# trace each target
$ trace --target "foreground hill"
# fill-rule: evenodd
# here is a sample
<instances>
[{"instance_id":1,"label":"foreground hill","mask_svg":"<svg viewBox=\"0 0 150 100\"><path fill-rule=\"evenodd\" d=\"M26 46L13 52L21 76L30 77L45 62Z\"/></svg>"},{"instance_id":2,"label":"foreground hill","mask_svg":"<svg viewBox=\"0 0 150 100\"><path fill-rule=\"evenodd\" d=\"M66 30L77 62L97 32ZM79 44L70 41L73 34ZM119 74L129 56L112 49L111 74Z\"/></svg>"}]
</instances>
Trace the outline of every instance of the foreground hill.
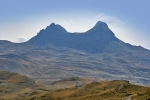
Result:
<instances>
[{"instance_id":1,"label":"foreground hill","mask_svg":"<svg viewBox=\"0 0 150 100\"><path fill-rule=\"evenodd\" d=\"M15 73L11 73L3 71L0 71L0 76L1 74L0 81L1 79L0 88L0 100L149 100L150 98L150 87L147 87L130 84L129 81L121 80L107 81L95 82L89 83L92 80L77 77L67 78L64 79L59 81L55 81L55 82L49 85L44 86L37 82L31 79L21 75ZM90 84L85 85L88 83ZM66 87L61 87L64 86Z\"/></svg>"},{"instance_id":2,"label":"foreground hill","mask_svg":"<svg viewBox=\"0 0 150 100\"><path fill-rule=\"evenodd\" d=\"M0 70L0 100L2 99L3 100L20 100L16 98L18 98L23 97L30 94L32 92L36 90L37 91L38 91L37 87L41 87L40 85L36 83L37 82L32 79L22 75L16 73L3 71Z\"/></svg>"},{"instance_id":3,"label":"foreground hill","mask_svg":"<svg viewBox=\"0 0 150 100\"><path fill-rule=\"evenodd\" d=\"M60 89L76 87L82 87L89 83L90 83L94 80L82 78L76 77L69 77L62 80L56 81L50 84L43 84L39 82L25 76L15 73L11 72L3 71L0 70L0 100L24 100L29 97L31 97L35 95L40 95L50 92L48 91L52 91Z\"/></svg>"},{"instance_id":4,"label":"foreground hill","mask_svg":"<svg viewBox=\"0 0 150 100\"><path fill-rule=\"evenodd\" d=\"M130 84L128 81L120 80L113 80L115 81L103 82L94 82L85 86L86 87L78 88L71 88L59 90L52 92L40 95L29 97L28 96L27 100L149 100L150 98L150 88L148 87L139 86Z\"/></svg>"},{"instance_id":5,"label":"foreground hill","mask_svg":"<svg viewBox=\"0 0 150 100\"><path fill-rule=\"evenodd\" d=\"M134 83L139 84L143 84L145 85L150 84L150 51L140 46L133 46L129 44L125 43L117 38L114 33L110 30L106 23L102 22L98 22L93 28L86 32L82 33L72 33L68 32L61 26L53 23L49 26L39 32L36 36L32 38L28 41L24 43L12 43L8 41L0 41L0 69L3 70L15 72L25 75L39 81L43 81L47 83L55 81L60 80L67 77L83 77L87 78L91 77L95 79L99 78L111 80L120 79L129 80Z\"/></svg>"}]
</instances>

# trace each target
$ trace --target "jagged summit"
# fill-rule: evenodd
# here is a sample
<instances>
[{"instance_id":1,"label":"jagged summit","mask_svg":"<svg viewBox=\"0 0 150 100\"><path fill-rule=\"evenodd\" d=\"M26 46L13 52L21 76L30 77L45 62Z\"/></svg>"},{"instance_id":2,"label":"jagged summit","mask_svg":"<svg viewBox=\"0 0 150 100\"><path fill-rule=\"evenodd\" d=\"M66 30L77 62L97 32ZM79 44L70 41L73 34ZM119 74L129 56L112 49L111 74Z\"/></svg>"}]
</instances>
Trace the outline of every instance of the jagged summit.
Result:
<instances>
[{"instance_id":1,"label":"jagged summit","mask_svg":"<svg viewBox=\"0 0 150 100\"><path fill-rule=\"evenodd\" d=\"M45 31L50 31L47 33L56 33L56 31L59 32L57 31L62 31L60 32L65 33L66 31L63 27L57 24L53 23L50 24L50 25L46 27ZM39 31L39 33L40 33L40 32Z\"/></svg>"},{"instance_id":2,"label":"jagged summit","mask_svg":"<svg viewBox=\"0 0 150 100\"><path fill-rule=\"evenodd\" d=\"M93 53L98 53L103 52L103 49L112 41L118 41L118 40L115 36L113 32L109 29L106 23L100 21L96 23L96 24L93 28L86 32L81 34L82 33L72 33L68 32L61 26L54 23L50 24L47 28L41 31L34 37L29 40L28 43L31 43L37 45L43 45L52 44L56 46L60 46L72 48L79 50L82 50Z\"/></svg>"},{"instance_id":3,"label":"jagged summit","mask_svg":"<svg viewBox=\"0 0 150 100\"><path fill-rule=\"evenodd\" d=\"M101 21L98 21L95 26L101 26L99 25L103 26L107 26L108 27L106 23Z\"/></svg>"},{"instance_id":4,"label":"jagged summit","mask_svg":"<svg viewBox=\"0 0 150 100\"><path fill-rule=\"evenodd\" d=\"M51 23L50 25L45 28L48 29L56 28L56 24L55 23Z\"/></svg>"},{"instance_id":5,"label":"jagged summit","mask_svg":"<svg viewBox=\"0 0 150 100\"><path fill-rule=\"evenodd\" d=\"M50 24L51 27L55 26L55 23L54 22Z\"/></svg>"},{"instance_id":6,"label":"jagged summit","mask_svg":"<svg viewBox=\"0 0 150 100\"><path fill-rule=\"evenodd\" d=\"M51 23L50 25L45 28L52 28L56 27L56 24L55 23Z\"/></svg>"},{"instance_id":7,"label":"jagged summit","mask_svg":"<svg viewBox=\"0 0 150 100\"><path fill-rule=\"evenodd\" d=\"M107 24L105 22L99 21L98 21L94 27L100 29L104 29L105 30L109 29Z\"/></svg>"}]
</instances>

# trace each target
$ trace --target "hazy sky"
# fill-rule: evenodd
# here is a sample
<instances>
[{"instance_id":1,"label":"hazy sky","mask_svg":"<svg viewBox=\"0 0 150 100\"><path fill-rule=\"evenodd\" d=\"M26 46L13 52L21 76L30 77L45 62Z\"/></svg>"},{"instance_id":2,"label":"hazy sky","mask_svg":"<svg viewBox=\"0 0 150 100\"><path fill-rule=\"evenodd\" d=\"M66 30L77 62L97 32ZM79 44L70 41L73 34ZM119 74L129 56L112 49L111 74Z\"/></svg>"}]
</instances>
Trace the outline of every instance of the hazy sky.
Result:
<instances>
[{"instance_id":1,"label":"hazy sky","mask_svg":"<svg viewBox=\"0 0 150 100\"><path fill-rule=\"evenodd\" d=\"M88 30L93 27L96 23L98 20L103 21L107 23L110 28L115 34L117 37L127 43L130 43L134 45L141 45L145 47L150 49L150 5L150 0L0 0L0 39L3 40L9 40L13 42L22 42L29 39L34 36L42 29L54 22L57 24L59 24L64 27L67 31L72 32L84 32Z\"/></svg>"}]
</instances>

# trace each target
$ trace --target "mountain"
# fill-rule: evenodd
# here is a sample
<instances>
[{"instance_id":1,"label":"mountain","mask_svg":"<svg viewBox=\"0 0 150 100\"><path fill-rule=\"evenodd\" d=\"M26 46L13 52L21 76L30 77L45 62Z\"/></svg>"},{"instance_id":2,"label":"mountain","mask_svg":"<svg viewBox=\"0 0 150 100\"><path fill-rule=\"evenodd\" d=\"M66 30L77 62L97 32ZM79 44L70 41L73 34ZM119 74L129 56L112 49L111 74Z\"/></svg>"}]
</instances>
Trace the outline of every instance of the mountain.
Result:
<instances>
[{"instance_id":1,"label":"mountain","mask_svg":"<svg viewBox=\"0 0 150 100\"><path fill-rule=\"evenodd\" d=\"M145 85L150 84L150 76L149 78L150 70L150 51L140 46L134 46L130 44L124 42L118 39L112 31L111 31L106 23L99 21L93 28L86 32L82 33L72 33L68 32L61 26L53 23L49 26L46 27L46 29L42 29L39 33L28 41L24 43L12 43L8 41L0 41L0 69L2 70L16 72L27 76L36 79L34 80L42 81L47 84L68 77L75 77L94 78L94 80L101 79L109 80L118 79L124 79L137 84L143 84Z\"/></svg>"},{"instance_id":2,"label":"mountain","mask_svg":"<svg viewBox=\"0 0 150 100\"><path fill-rule=\"evenodd\" d=\"M92 53L99 53L103 52L103 49L111 42L115 41L119 41L120 40L116 38L114 34L108 27L106 23L98 21L96 24L93 28L88 31L84 33L71 33L67 32L64 28L59 25L56 25L53 23L44 30L42 30L34 37L28 41L28 43L32 43L38 45L43 45L51 43L52 44L56 46L62 46L72 48L79 50L83 50Z\"/></svg>"}]
</instances>

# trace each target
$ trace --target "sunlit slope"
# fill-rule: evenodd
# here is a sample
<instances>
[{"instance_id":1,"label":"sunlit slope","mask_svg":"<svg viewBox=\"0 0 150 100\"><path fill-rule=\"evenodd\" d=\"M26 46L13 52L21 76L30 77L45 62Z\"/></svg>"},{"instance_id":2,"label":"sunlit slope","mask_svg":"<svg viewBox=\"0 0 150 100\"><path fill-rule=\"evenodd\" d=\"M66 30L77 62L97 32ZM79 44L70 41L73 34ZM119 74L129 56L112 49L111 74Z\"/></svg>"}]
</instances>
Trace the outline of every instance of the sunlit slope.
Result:
<instances>
[{"instance_id":1,"label":"sunlit slope","mask_svg":"<svg viewBox=\"0 0 150 100\"><path fill-rule=\"evenodd\" d=\"M16 73L3 71L0 70L0 98L3 100L12 99L12 100L20 96L22 96L26 94L24 93L28 93L32 91L39 85L35 84L35 81L34 80L22 75Z\"/></svg>"},{"instance_id":2,"label":"sunlit slope","mask_svg":"<svg viewBox=\"0 0 150 100\"><path fill-rule=\"evenodd\" d=\"M58 90L54 92L47 93L47 94L35 96L34 97L30 97L26 100L123 100L127 99L136 100L150 100L147 98L150 98L150 88L148 87L139 86L130 84L128 81L120 80L113 80L115 81L103 82L94 82L90 84L89 84L82 88L73 88Z\"/></svg>"}]
</instances>

